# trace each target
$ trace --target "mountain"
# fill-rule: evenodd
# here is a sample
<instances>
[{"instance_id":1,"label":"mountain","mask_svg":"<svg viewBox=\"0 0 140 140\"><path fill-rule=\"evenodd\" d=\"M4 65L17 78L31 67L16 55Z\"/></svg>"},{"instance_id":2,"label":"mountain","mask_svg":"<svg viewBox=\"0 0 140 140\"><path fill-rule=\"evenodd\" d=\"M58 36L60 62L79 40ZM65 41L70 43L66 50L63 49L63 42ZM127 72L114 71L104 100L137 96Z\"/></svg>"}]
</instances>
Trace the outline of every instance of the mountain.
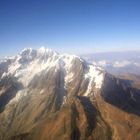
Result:
<instances>
[{"instance_id":1,"label":"mountain","mask_svg":"<svg viewBox=\"0 0 140 140\"><path fill-rule=\"evenodd\" d=\"M106 70L110 73L117 75L129 73L131 74L140 75L140 51L126 51L122 52L107 52L97 53L81 55L81 57L88 61L92 63L95 63L100 66Z\"/></svg>"},{"instance_id":2,"label":"mountain","mask_svg":"<svg viewBox=\"0 0 140 140\"><path fill-rule=\"evenodd\" d=\"M49 49L41 48L37 50L29 49L25 49L20 53L13 57L1 60L0 65L0 140L125 140L123 139L132 140L140 140L140 90L131 86L130 81L118 78L108 73L98 66L89 63L77 56L65 54L59 54L56 52Z\"/></svg>"}]
</instances>

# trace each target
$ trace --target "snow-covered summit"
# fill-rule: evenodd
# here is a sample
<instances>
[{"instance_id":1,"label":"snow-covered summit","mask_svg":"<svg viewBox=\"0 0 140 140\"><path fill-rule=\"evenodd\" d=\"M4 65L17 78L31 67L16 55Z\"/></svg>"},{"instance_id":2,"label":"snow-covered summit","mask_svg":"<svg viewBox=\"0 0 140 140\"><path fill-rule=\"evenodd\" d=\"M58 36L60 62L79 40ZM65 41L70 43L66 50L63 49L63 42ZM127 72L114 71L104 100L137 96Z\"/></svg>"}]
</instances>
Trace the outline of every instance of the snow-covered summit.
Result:
<instances>
[{"instance_id":1,"label":"snow-covered summit","mask_svg":"<svg viewBox=\"0 0 140 140\"><path fill-rule=\"evenodd\" d=\"M95 85L95 88L101 88L101 87L103 80L103 73L101 69L94 65L90 64L89 64L83 60L79 57L74 55L62 54L60 54L50 49L42 47L42 48L37 49L37 50L30 48L25 49L15 56L10 58L8 58L4 61L0 62L0 79L1 79L7 76L12 76L17 78L19 82L21 82L26 88L35 76L43 72L44 73L45 71L46 75L50 70L53 72L62 71L64 76L64 84L65 88L66 88L69 82L73 80L74 80L76 73L78 73L82 66L83 71L81 76L89 81L89 86L88 84L86 95L91 92L92 86Z\"/></svg>"}]
</instances>

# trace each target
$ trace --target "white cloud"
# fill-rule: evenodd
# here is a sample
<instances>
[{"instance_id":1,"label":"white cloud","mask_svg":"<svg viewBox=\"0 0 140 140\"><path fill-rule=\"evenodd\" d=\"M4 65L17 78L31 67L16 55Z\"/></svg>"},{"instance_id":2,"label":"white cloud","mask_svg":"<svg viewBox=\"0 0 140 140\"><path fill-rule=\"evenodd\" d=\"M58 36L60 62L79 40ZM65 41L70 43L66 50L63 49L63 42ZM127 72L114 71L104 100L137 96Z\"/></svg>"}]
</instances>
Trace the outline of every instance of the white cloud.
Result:
<instances>
[{"instance_id":1,"label":"white cloud","mask_svg":"<svg viewBox=\"0 0 140 140\"><path fill-rule=\"evenodd\" d=\"M132 64L132 62L125 60L121 61L115 61L113 65L113 67L119 67L117 68L121 67L125 67Z\"/></svg>"},{"instance_id":2,"label":"white cloud","mask_svg":"<svg viewBox=\"0 0 140 140\"><path fill-rule=\"evenodd\" d=\"M135 61L134 65L137 67L140 67L140 63L136 63Z\"/></svg>"},{"instance_id":3,"label":"white cloud","mask_svg":"<svg viewBox=\"0 0 140 140\"><path fill-rule=\"evenodd\" d=\"M108 64L106 60L101 60L103 61L99 61L98 64L100 66L104 67Z\"/></svg>"}]
</instances>

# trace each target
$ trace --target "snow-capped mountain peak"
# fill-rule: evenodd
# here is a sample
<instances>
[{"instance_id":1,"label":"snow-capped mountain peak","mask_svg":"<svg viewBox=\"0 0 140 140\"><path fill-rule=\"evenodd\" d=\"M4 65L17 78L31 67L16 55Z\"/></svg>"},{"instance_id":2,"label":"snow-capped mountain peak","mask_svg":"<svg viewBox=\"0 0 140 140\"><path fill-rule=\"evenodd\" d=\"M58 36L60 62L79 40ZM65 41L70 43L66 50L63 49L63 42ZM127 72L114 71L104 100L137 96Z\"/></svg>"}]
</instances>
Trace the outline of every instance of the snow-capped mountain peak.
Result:
<instances>
[{"instance_id":1,"label":"snow-capped mountain peak","mask_svg":"<svg viewBox=\"0 0 140 140\"><path fill-rule=\"evenodd\" d=\"M80 73L81 71L81 75L84 79L89 81L89 86L88 84L86 95L85 93L86 97L91 91L90 92L91 87L95 85L95 88L101 88L101 87L103 80L104 75L101 69L96 67L96 66L89 64L83 60L79 57L74 55L62 54L61 55L54 51L50 49L42 47L36 50L29 48L24 49L23 51L14 57L7 59L5 64L5 68L1 74L1 79L6 77L7 76L12 76L16 78L19 82L23 84L24 87L27 87L36 75L44 73L46 73L46 74L51 71L51 73L56 73L60 71L64 74L62 74L64 79L64 87L67 88L70 82L74 81L76 77L75 76L78 72ZM1 62L0 65L1 66L3 62Z\"/></svg>"}]
</instances>

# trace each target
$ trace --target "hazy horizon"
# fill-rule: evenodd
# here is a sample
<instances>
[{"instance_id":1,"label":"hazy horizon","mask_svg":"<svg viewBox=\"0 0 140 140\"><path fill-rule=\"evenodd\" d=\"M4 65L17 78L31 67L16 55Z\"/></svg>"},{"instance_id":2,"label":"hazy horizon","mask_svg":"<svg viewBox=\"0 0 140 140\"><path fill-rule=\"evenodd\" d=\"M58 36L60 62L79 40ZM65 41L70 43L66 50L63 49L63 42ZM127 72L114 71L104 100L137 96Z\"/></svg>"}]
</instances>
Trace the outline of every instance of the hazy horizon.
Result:
<instances>
[{"instance_id":1,"label":"hazy horizon","mask_svg":"<svg viewBox=\"0 0 140 140\"><path fill-rule=\"evenodd\" d=\"M12 54L13 53L6 55L3 54L2 56L0 53L0 59L3 59L7 57L11 57L16 55L23 51L25 49L31 48L35 50L40 49L38 48L45 47L47 49L53 49L51 50L58 52L56 53L64 54L68 54L82 56L91 55L95 55L93 54L97 55L96 54L100 56L100 55L105 54L105 55L109 54L110 56L110 53L112 57L112 54L126 54L126 55L130 53L134 54L137 53L139 54L140 53L140 49L134 50L115 50L117 51L113 50L115 51L109 50L111 51L107 50L109 51L97 51L83 52L82 53L74 52L59 50L60 49L56 50L57 49L53 48L42 46L34 48L32 47L28 47L21 49L17 51Z\"/></svg>"}]
</instances>

